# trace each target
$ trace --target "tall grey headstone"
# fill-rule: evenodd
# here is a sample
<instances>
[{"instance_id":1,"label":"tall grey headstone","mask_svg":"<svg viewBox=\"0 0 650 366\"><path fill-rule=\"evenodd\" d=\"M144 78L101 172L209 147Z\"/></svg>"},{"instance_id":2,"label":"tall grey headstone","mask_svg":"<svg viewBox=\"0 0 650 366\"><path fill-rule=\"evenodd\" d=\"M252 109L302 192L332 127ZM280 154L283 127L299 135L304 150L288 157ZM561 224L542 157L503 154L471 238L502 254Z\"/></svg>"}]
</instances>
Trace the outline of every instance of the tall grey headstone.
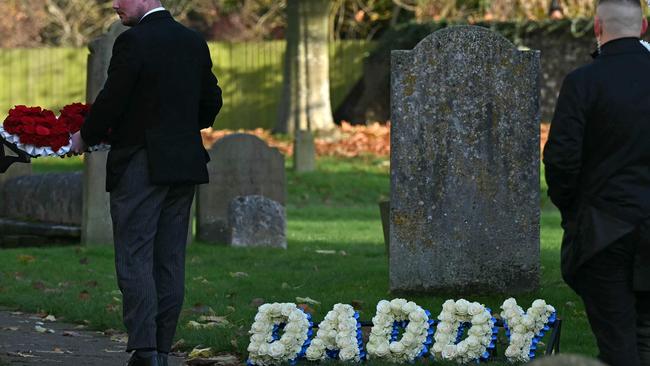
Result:
<instances>
[{"instance_id":1,"label":"tall grey headstone","mask_svg":"<svg viewBox=\"0 0 650 366\"><path fill-rule=\"evenodd\" d=\"M517 293L537 289L539 276L539 97L540 55L538 51L520 51L505 38L487 29L473 26L459 26L432 33L411 51L393 51L391 79L392 87L390 242L390 290L417 291L448 291L456 293L499 292Z\"/></svg>"},{"instance_id":2,"label":"tall grey headstone","mask_svg":"<svg viewBox=\"0 0 650 366\"><path fill-rule=\"evenodd\" d=\"M225 244L229 242L228 208L231 201L238 196L260 195L285 205L285 180L284 157L277 149L269 147L265 142L253 135L241 134L234 134L225 137L218 141L209 152L212 161L208 164L210 179L209 184L199 186L197 200L197 239L204 242Z\"/></svg>"},{"instance_id":3,"label":"tall grey headstone","mask_svg":"<svg viewBox=\"0 0 650 366\"><path fill-rule=\"evenodd\" d=\"M105 191L106 167L107 152L93 152L84 154L82 235L81 240L82 245L113 244L112 223L110 215L109 196ZM107 74L114 42L119 35L128 28L117 21L110 26L108 33L91 42L89 47L90 51L87 66L87 93L86 98L88 103L92 103L102 89L107 78Z\"/></svg>"}]
</instances>

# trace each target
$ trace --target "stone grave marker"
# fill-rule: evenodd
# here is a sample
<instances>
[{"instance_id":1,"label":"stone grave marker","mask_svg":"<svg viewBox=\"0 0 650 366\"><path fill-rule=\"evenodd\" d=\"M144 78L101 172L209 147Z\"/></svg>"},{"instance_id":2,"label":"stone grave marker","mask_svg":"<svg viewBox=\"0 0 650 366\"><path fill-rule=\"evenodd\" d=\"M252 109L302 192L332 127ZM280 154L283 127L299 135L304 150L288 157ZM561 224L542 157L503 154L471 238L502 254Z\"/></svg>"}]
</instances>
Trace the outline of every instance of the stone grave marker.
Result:
<instances>
[{"instance_id":1,"label":"stone grave marker","mask_svg":"<svg viewBox=\"0 0 650 366\"><path fill-rule=\"evenodd\" d=\"M228 214L230 234L229 243L232 247L264 247L281 248L286 249L287 245L286 238L286 217L284 207L279 203L265 197L258 195L253 195L249 196L240 196L235 198L230 202Z\"/></svg>"},{"instance_id":2,"label":"stone grave marker","mask_svg":"<svg viewBox=\"0 0 650 366\"><path fill-rule=\"evenodd\" d=\"M428 36L411 51L393 51L391 77L392 90L390 240L389 274L391 291L448 291L456 294L497 292L512 294L536 289L538 285L540 260L539 233L539 99L540 57L539 51L520 51L505 38L485 28L470 26L459 26L440 30Z\"/></svg>"},{"instance_id":3,"label":"stone grave marker","mask_svg":"<svg viewBox=\"0 0 650 366\"><path fill-rule=\"evenodd\" d=\"M277 149L271 148L263 141L256 136L245 134L233 134L220 139L209 152L211 159L208 168L210 179L209 184L199 186L196 203L197 213L197 240L210 243L228 244L229 240L228 212L229 204L234 198L239 196L260 195L284 205L286 193L285 182L284 157Z\"/></svg>"}]
</instances>

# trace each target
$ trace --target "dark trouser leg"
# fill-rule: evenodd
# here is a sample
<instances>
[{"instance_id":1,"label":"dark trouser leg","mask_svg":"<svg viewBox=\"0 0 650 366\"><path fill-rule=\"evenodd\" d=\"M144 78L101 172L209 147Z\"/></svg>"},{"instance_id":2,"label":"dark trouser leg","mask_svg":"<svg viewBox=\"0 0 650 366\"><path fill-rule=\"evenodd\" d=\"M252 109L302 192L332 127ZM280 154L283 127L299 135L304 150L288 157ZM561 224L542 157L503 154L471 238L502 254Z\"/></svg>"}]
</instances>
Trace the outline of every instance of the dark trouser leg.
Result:
<instances>
[{"instance_id":1,"label":"dark trouser leg","mask_svg":"<svg viewBox=\"0 0 650 366\"><path fill-rule=\"evenodd\" d=\"M598 358L612 366L639 366L636 331L637 314L635 307L635 295L632 289L632 273L635 243L628 238L618 241L591 259L580 268L576 276L576 290L583 299L590 324L597 341L600 353Z\"/></svg>"},{"instance_id":2,"label":"dark trouser leg","mask_svg":"<svg viewBox=\"0 0 650 366\"><path fill-rule=\"evenodd\" d=\"M639 292L637 295L637 309L638 317L637 326L638 348L642 366L650 366L650 292Z\"/></svg>"},{"instance_id":3,"label":"dark trouser leg","mask_svg":"<svg viewBox=\"0 0 650 366\"><path fill-rule=\"evenodd\" d=\"M183 303L184 293L185 250L186 244L190 210L195 190L195 186L175 186L170 188L164 203L158 223L158 230L155 241L154 258L154 274L158 298L158 312L156 317L157 333L157 347L159 351L169 353L171 348L178 320Z\"/></svg>"},{"instance_id":4,"label":"dark trouser leg","mask_svg":"<svg viewBox=\"0 0 650 366\"><path fill-rule=\"evenodd\" d=\"M123 320L129 335L127 351L138 349L156 349L156 327L155 316L157 312L157 297L153 271L154 243L160 214L164 199L167 195L168 187L150 185L145 152L141 151L134 155L118 185L110 194L111 213L114 233L116 273L119 287L123 295Z\"/></svg>"}]
</instances>

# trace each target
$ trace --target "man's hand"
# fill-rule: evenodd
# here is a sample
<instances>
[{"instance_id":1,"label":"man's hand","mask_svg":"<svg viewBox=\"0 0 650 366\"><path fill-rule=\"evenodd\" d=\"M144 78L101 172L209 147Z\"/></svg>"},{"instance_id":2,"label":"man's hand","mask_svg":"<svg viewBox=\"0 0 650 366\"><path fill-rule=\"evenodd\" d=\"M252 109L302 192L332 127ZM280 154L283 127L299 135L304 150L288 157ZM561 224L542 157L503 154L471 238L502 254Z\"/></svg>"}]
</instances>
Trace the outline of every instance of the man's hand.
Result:
<instances>
[{"instance_id":1,"label":"man's hand","mask_svg":"<svg viewBox=\"0 0 650 366\"><path fill-rule=\"evenodd\" d=\"M87 148L87 146L83 140L79 131L72 135L71 140L71 148L70 153L74 154L75 155L82 154Z\"/></svg>"}]
</instances>

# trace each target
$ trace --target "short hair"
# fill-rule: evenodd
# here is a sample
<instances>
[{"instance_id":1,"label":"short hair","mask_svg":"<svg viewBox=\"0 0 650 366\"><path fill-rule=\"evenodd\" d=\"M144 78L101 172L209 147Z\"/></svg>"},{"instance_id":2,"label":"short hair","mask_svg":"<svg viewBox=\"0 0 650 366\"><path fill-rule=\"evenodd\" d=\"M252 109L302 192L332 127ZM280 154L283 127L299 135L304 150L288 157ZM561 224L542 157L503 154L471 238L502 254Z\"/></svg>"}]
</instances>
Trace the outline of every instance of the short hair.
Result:
<instances>
[{"instance_id":1,"label":"short hair","mask_svg":"<svg viewBox=\"0 0 650 366\"><path fill-rule=\"evenodd\" d=\"M641 32L641 28L643 12L640 0L599 0L597 13L602 22L604 31L611 35L620 36L639 36Z\"/></svg>"}]
</instances>

